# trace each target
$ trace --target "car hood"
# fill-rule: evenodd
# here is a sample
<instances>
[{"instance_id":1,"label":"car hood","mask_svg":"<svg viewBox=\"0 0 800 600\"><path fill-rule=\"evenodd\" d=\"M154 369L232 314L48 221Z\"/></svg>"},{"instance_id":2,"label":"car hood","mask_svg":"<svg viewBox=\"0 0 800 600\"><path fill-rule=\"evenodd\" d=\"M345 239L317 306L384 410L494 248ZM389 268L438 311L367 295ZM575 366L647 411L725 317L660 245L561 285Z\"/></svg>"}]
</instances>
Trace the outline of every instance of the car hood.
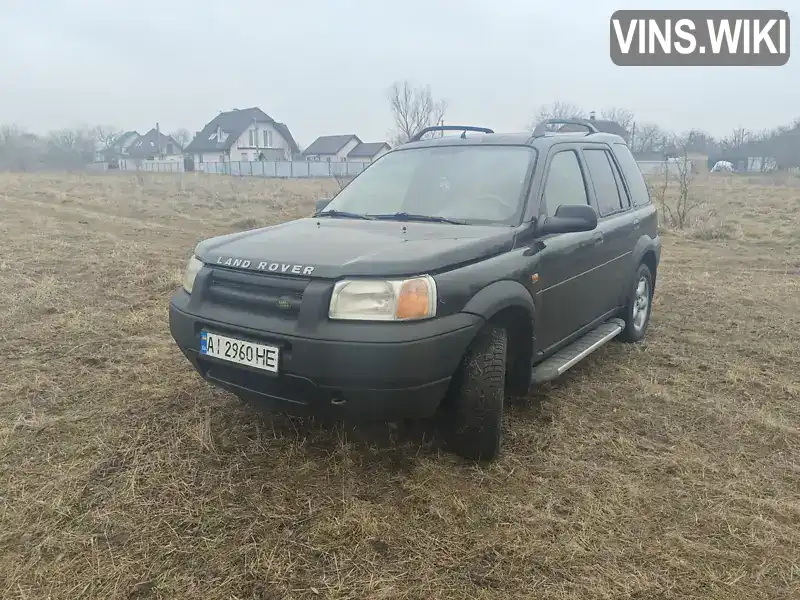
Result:
<instances>
[{"instance_id":1,"label":"car hood","mask_svg":"<svg viewBox=\"0 0 800 600\"><path fill-rule=\"evenodd\" d=\"M398 276L428 273L490 256L511 249L515 231L507 227L388 221L369 221L329 218L304 218L269 227L211 238L198 244L194 252L200 259L209 264L260 272L309 277L334 278L345 276Z\"/></svg>"}]
</instances>

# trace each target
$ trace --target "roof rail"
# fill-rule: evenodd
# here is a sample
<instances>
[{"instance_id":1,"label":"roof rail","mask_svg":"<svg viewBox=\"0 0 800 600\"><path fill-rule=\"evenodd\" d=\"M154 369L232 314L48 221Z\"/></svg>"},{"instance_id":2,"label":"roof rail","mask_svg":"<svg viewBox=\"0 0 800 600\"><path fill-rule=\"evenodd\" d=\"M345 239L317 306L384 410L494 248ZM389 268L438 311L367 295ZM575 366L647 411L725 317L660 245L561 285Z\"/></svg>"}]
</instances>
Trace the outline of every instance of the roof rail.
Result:
<instances>
[{"instance_id":1,"label":"roof rail","mask_svg":"<svg viewBox=\"0 0 800 600\"><path fill-rule=\"evenodd\" d=\"M557 124L568 125L575 125L584 127L588 130L587 135L600 132L589 120L573 118L551 118L543 121L536 126L532 134L537 137L545 134L548 126Z\"/></svg>"},{"instance_id":2,"label":"roof rail","mask_svg":"<svg viewBox=\"0 0 800 600\"><path fill-rule=\"evenodd\" d=\"M439 125L435 126L425 127L410 138L408 143L419 141L424 134L434 131L462 131L462 139L466 137L466 131L472 131L490 134L495 133L492 129L474 126L450 125Z\"/></svg>"}]
</instances>

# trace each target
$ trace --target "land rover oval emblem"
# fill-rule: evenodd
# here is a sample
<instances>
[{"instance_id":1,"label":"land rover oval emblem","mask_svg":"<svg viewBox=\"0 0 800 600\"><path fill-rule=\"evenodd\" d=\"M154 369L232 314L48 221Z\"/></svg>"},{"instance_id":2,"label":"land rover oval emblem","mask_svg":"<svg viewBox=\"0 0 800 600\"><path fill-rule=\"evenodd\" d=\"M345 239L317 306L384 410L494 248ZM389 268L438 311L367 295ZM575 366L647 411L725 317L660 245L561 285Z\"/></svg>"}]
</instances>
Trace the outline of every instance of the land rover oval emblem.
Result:
<instances>
[{"instance_id":1,"label":"land rover oval emblem","mask_svg":"<svg viewBox=\"0 0 800 600\"><path fill-rule=\"evenodd\" d=\"M282 310L287 310L291 307L291 303L289 299L284 297L280 297L276 302L277 307Z\"/></svg>"}]
</instances>

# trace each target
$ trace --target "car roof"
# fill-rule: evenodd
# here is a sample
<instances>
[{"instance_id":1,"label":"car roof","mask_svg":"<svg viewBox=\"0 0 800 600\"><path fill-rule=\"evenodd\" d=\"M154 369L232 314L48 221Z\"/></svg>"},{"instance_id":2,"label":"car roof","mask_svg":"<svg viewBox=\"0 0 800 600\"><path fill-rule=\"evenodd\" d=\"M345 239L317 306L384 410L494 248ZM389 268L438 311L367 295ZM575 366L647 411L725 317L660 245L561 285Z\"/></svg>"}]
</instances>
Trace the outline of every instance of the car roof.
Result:
<instances>
[{"instance_id":1,"label":"car roof","mask_svg":"<svg viewBox=\"0 0 800 600\"><path fill-rule=\"evenodd\" d=\"M514 133L472 133L465 136L457 135L451 135L414 141L396 147L391 151L421 147L444 146L497 145L519 145L533 147L545 147L559 142L570 141L597 142L610 144L617 143L626 143L623 138L615 134L600 132L545 132L539 133L527 131Z\"/></svg>"},{"instance_id":2,"label":"car roof","mask_svg":"<svg viewBox=\"0 0 800 600\"><path fill-rule=\"evenodd\" d=\"M607 128L598 129L599 122L592 117L585 119L573 117L571 118L555 118L545 119L535 126L533 131L523 131L516 133L496 133L493 129L471 125L446 125L442 123L421 129L405 144L393 150L437 146L516 146L547 147L559 142L570 141L597 142L611 144L627 143L618 133L609 132ZM425 134L435 131L441 132L442 136L425 140L421 139ZM444 135L445 131L461 132L461 135ZM558 126L555 131L547 128ZM578 127L578 132L573 128Z\"/></svg>"}]
</instances>

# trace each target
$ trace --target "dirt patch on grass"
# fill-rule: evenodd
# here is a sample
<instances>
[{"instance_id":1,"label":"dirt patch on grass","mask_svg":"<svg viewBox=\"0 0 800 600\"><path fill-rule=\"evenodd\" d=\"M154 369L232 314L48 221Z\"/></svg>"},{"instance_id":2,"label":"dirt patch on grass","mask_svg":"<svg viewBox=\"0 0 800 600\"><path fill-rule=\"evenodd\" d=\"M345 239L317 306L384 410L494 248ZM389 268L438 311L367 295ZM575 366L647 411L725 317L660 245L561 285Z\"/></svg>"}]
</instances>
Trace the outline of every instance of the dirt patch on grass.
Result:
<instances>
[{"instance_id":1,"label":"dirt patch on grass","mask_svg":"<svg viewBox=\"0 0 800 600\"><path fill-rule=\"evenodd\" d=\"M0 460L0 596L4 598L560 598L789 598L800 594L800 356L800 190L792 181L720 176L698 181L717 233L667 232L652 325L646 342L636 345L612 344L510 410L504 455L484 469L442 452L428 431L379 427L356 430L255 413L200 380L171 341L166 317L168 298L195 243L206 236L278 222L313 211L314 200L336 190L336 182L288 182L208 176L52 175L0 175Z\"/></svg>"}]
</instances>

